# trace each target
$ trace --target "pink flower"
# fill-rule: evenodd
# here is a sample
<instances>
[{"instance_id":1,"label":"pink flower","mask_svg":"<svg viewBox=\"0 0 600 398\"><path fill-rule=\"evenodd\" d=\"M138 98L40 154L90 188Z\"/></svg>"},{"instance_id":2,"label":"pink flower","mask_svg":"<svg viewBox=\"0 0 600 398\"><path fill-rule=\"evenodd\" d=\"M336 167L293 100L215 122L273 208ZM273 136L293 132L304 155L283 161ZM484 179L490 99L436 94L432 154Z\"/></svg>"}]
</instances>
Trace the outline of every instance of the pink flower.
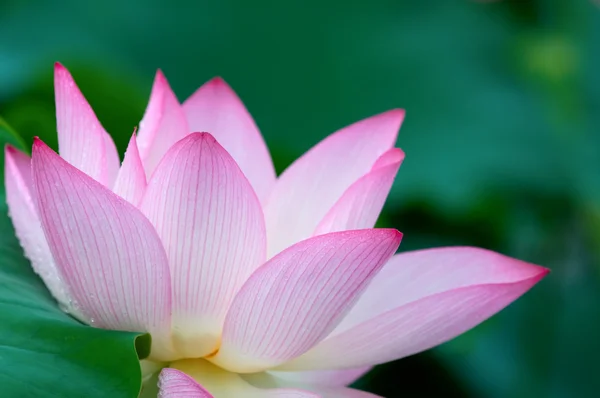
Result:
<instances>
[{"instance_id":1,"label":"pink flower","mask_svg":"<svg viewBox=\"0 0 600 398\"><path fill-rule=\"evenodd\" d=\"M394 146L404 112L396 109L353 124L326 138L277 177L262 137L242 102L224 81L213 78L181 105L159 71L137 136L133 135L121 165L114 145L65 68L58 64L54 72L60 157L39 140L34 142L32 158L8 146L6 150L6 177L7 199L15 229L28 258L64 310L94 327L152 333L153 343L150 359L142 364L146 378L164 368L160 381L162 397L263 397L366 397L372 395L344 387L373 366L425 350L461 334L508 305L539 281L548 270L482 249L464 247L442 248L394 255L402 235L394 229L372 229L405 154Z\"/></svg>"}]
</instances>

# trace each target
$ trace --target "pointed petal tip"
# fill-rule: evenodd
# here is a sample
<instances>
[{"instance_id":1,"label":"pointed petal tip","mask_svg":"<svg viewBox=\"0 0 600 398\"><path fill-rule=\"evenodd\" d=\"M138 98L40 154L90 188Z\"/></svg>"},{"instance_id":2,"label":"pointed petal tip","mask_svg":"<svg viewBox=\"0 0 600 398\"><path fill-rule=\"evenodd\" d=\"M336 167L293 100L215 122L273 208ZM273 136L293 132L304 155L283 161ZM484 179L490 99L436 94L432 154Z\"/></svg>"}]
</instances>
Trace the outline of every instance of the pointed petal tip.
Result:
<instances>
[{"instance_id":1,"label":"pointed petal tip","mask_svg":"<svg viewBox=\"0 0 600 398\"><path fill-rule=\"evenodd\" d=\"M442 252L449 250L453 250L457 253L462 252L474 258L480 258L484 259L491 264L495 264L498 268L498 275L503 275L504 283L516 283L524 281L531 281L535 284L546 276L550 271L550 269L522 260L515 258L487 249L471 246L440 248L429 249L432 253L437 251Z\"/></svg>"},{"instance_id":2,"label":"pointed petal tip","mask_svg":"<svg viewBox=\"0 0 600 398\"><path fill-rule=\"evenodd\" d=\"M544 267L532 264L529 264L529 266L534 268L535 269L537 273L536 275L531 278L535 280L535 284L536 283L540 281L548 275L551 271L549 268Z\"/></svg>"},{"instance_id":3,"label":"pointed petal tip","mask_svg":"<svg viewBox=\"0 0 600 398\"><path fill-rule=\"evenodd\" d=\"M16 166L19 161L23 159L30 159L29 155L22 151L7 143L4 148L5 156L5 165L9 165Z\"/></svg>"},{"instance_id":4,"label":"pointed petal tip","mask_svg":"<svg viewBox=\"0 0 600 398\"><path fill-rule=\"evenodd\" d=\"M402 121L404 118L406 113L405 109L401 108L394 108L382 113L382 115L386 115L391 116L398 118L400 118Z\"/></svg>"},{"instance_id":5,"label":"pointed petal tip","mask_svg":"<svg viewBox=\"0 0 600 398\"><path fill-rule=\"evenodd\" d=\"M380 234L383 238L387 238L391 240L397 241L399 244L403 236L403 233L398 230L394 228L371 228L369 229L364 229L361 231L371 231L374 233ZM360 231L362 230L357 230Z\"/></svg>"},{"instance_id":6,"label":"pointed petal tip","mask_svg":"<svg viewBox=\"0 0 600 398\"><path fill-rule=\"evenodd\" d=\"M396 229L391 229L392 232L393 230L393 234L396 239L401 240L403 236L403 233Z\"/></svg>"},{"instance_id":7,"label":"pointed petal tip","mask_svg":"<svg viewBox=\"0 0 600 398\"><path fill-rule=\"evenodd\" d=\"M403 162L405 158L405 154L403 150L399 148L392 148L378 158L374 164L371 170L373 171L379 169L383 167L394 165L398 167Z\"/></svg>"},{"instance_id":8,"label":"pointed petal tip","mask_svg":"<svg viewBox=\"0 0 600 398\"><path fill-rule=\"evenodd\" d=\"M215 76L207 82L207 84L211 84L217 86L225 86L229 87L229 86L225 80L225 79L220 76Z\"/></svg>"},{"instance_id":9,"label":"pointed petal tip","mask_svg":"<svg viewBox=\"0 0 600 398\"><path fill-rule=\"evenodd\" d=\"M167 79L163 71L159 68L160 69L157 69L155 76L155 84L159 84L165 86L169 86L169 84Z\"/></svg>"},{"instance_id":10,"label":"pointed petal tip","mask_svg":"<svg viewBox=\"0 0 600 398\"><path fill-rule=\"evenodd\" d=\"M187 136L181 141L188 140L192 142L202 141L213 144L214 143L218 144L218 142L214 136L211 133L207 132L193 132Z\"/></svg>"},{"instance_id":11,"label":"pointed petal tip","mask_svg":"<svg viewBox=\"0 0 600 398\"><path fill-rule=\"evenodd\" d=\"M65 80L73 80L72 76L68 69L62 64L59 62L55 62L54 69L54 74L55 82Z\"/></svg>"},{"instance_id":12,"label":"pointed petal tip","mask_svg":"<svg viewBox=\"0 0 600 398\"><path fill-rule=\"evenodd\" d=\"M404 151L400 148L392 148L385 157L390 156L391 158L392 154L396 160L396 161L400 161L404 160L405 156L406 156Z\"/></svg>"},{"instance_id":13,"label":"pointed petal tip","mask_svg":"<svg viewBox=\"0 0 600 398\"><path fill-rule=\"evenodd\" d=\"M8 167L16 167L20 156L22 158L24 157L29 158L28 155L9 144L5 144L4 151L5 157L4 159L5 169L8 169Z\"/></svg>"},{"instance_id":14,"label":"pointed petal tip","mask_svg":"<svg viewBox=\"0 0 600 398\"><path fill-rule=\"evenodd\" d=\"M383 118L390 119L396 123L398 124L398 129L399 129L404 120L405 116L405 110L400 108L394 108L379 114L374 117L379 118Z\"/></svg>"},{"instance_id":15,"label":"pointed petal tip","mask_svg":"<svg viewBox=\"0 0 600 398\"><path fill-rule=\"evenodd\" d=\"M10 144L5 144L4 151L5 149L5 154L6 156L15 154L18 150L13 146Z\"/></svg>"},{"instance_id":16,"label":"pointed petal tip","mask_svg":"<svg viewBox=\"0 0 600 398\"><path fill-rule=\"evenodd\" d=\"M217 92L227 92L235 98L239 100L239 97L232 87L228 84L226 80L220 76L216 76L211 79L205 83L202 87L208 87Z\"/></svg>"},{"instance_id":17,"label":"pointed petal tip","mask_svg":"<svg viewBox=\"0 0 600 398\"><path fill-rule=\"evenodd\" d=\"M398 230L394 228L365 228L361 229L346 230L327 233L331 236L335 237L360 236L360 235L372 237L380 237L383 239L387 239L395 241L400 242L404 234Z\"/></svg>"},{"instance_id":18,"label":"pointed petal tip","mask_svg":"<svg viewBox=\"0 0 600 398\"><path fill-rule=\"evenodd\" d=\"M47 144L46 144L37 136L35 136L33 140L32 150L32 154L34 151L38 151L41 149L49 148Z\"/></svg>"}]
</instances>

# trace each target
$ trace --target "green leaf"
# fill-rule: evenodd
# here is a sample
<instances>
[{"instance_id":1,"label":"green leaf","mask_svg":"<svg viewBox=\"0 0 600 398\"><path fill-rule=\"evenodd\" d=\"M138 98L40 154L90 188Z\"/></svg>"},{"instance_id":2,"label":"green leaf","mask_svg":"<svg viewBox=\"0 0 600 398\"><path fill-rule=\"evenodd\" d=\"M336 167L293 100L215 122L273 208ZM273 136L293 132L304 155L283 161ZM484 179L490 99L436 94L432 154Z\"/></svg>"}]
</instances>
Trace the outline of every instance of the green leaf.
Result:
<instances>
[{"instance_id":1,"label":"green leaf","mask_svg":"<svg viewBox=\"0 0 600 398\"><path fill-rule=\"evenodd\" d=\"M141 386L141 372L137 352L146 357L150 347L149 335L96 329L80 323L61 311L39 278L34 274L28 261L24 257L7 214L4 187L0 191L0 291L0 375L1 395L7 397L119 397L137 397ZM0 118L0 143L4 145L9 142L21 147L20 140Z\"/></svg>"}]
</instances>

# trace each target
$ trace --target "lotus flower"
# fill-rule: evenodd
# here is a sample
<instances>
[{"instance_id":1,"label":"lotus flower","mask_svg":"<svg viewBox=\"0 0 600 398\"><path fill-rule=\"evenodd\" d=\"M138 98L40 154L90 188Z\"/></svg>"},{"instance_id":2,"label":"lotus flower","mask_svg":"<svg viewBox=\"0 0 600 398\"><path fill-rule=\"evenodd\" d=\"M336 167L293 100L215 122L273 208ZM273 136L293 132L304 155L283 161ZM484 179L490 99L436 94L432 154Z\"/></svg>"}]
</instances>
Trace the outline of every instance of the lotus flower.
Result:
<instances>
[{"instance_id":1,"label":"lotus flower","mask_svg":"<svg viewBox=\"0 0 600 398\"><path fill-rule=\"evenodd\" d=\"M482 249L463 247L442 248L395 254L402 236L397 230L373 228L404 155L394 144L404 113L395 109L343 128L319 143L277 177L261 134L239 98L222 79L211 80L180 105L163 75L158 72L138 134L132 136L121 166L113 141L101 125L66 69L57 63L55 70L57 125L60 156L36 138L31 158L11 147L6 147L6 179L7 199L14 227L27 257L63 309L92 327L151 333L153 341L150 357L141 364L147 379L161 370L159 395L166 397L366 397L374 395L344 387L376 365L423 351L463 333L511 303L546 275L546 269Z\"/></svg>"}]
</instances>

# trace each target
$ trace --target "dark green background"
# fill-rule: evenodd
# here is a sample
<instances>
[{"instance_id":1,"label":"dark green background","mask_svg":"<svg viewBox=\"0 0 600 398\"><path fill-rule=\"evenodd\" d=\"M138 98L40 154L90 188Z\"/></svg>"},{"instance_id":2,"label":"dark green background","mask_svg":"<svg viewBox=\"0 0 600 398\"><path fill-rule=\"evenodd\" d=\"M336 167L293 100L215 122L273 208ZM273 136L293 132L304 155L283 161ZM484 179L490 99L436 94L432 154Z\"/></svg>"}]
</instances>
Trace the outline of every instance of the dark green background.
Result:
<instances>
[{"instance_id":1,"label":"dark green background","mask_svg":"<svg viewBox=\"0 0 600 398\"><path fill-rule=\"evenodd\" d=\"M496 317L463 336L429 352L382 366L358 383L359 387L390 397L596 397L600 388L600 8L588 0L535 0L483 2L465 0L229 1L85 1L0 0L0 114L30 143L35 134L56 145L51 66L57 60L67 65L121 151L142 115L156 68L162 68L181 101L212 76L222 75L242 97L265 136L279 171L327 134L354 121L394 107L406 108L408 114L397 143L407 154L380 224L397 227L406 234L400 250L451 244L482 246L552 268L552 273L530 293Z\"/></svg>"}]
</instances>

